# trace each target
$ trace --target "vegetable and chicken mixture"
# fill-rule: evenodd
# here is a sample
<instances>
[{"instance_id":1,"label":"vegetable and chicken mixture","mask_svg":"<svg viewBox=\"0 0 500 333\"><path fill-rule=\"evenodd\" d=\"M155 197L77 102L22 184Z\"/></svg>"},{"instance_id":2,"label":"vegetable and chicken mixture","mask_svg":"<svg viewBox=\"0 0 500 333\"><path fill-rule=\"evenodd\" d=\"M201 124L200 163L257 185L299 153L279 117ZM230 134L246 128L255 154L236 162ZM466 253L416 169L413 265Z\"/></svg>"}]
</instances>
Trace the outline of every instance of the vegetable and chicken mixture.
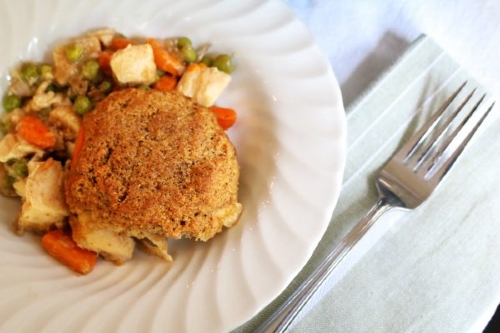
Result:
<instances>
[{"instance_id":1,"label":"vegetable and chicken mixture","mask_svg":"<svg viewBox=\"0 0 500 333\"><path fill-rule=\"evenodd\" d=\"M208 44L196 48L190 39L185 37L161 39L149 38L128 38L112 29L100 29L72 39L54 48L51 63L24 62L11 71L9 85L2 101L4 112L1 116L0 125L2 136L0 143L0 193L5 196L22 198L22 207L13 229L20 235L27 231L43 234L42 243L47 252L77 272L87 274L92 270L97 258L97 254L78 248L72 240L67 221L69 212L65 201L63 188L64 174L69 167L73 156L78 153L80 128L82 117L111 92L124 88L135 87L165 91L177 90L200 104L213 110L222 129L230 128L236 120L236 114L233 109L216 106L216 101L228 85L234 68L231 54L210 54Z\"/></svg>"}]
</instances>

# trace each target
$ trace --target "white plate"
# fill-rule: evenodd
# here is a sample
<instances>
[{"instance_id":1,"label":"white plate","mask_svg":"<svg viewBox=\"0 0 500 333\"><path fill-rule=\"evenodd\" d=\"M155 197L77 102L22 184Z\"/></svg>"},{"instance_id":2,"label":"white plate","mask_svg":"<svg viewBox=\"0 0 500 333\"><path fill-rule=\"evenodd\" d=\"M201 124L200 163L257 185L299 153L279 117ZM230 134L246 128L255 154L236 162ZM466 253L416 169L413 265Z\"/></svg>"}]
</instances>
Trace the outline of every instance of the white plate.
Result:
<instances>
[{"instance_id":1,"label":"white plate","mask_svg":"<svg viewBox=\"0 0 500 333\"><path fill-rule=\"evenodd\" d=\"M8 229L18 210L16 201L0 198L0 330L4 332L65 331L109 332L113 331L224 332L243 324L282 292L309 259L328 225L340 191L345 162L346 128L340 90L328 62L315 44L306 28L283 2L266 0L224 1L201 0L197 1L70 1L0 0L0 91L6 91L8 69L22 60L40 60L50 55L51 48L59 41L97 27L113 27L127 35L166 37L180 35L190 36L195 43L211 42L216 50L235 54L237 69L230 87L218 104L237 108L239 116L237 124L228 132L236 146L241 164L241 188L240 199L245 208L239 224L208 242L176 241L170 243L174 264L168 265L156 258L137 253L132 260L119 268L101 260L90 275L78 278L43 252L37 236L28 235L18 238Z\"/></svg>"}]
</instances>

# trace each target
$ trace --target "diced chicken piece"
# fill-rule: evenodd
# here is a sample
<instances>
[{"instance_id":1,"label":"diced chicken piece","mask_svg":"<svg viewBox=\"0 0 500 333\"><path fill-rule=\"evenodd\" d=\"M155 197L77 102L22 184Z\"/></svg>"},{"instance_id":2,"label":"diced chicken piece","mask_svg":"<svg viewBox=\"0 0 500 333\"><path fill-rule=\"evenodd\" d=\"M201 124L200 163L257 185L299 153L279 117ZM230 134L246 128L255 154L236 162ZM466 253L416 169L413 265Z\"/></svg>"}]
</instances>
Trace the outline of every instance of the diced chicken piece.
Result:
<instances>
[{"instance_id":1,"label":"diced chicken piece","mask_svg":"<svg viewBox=\"0 0 500 333\"><path fill-rule=\"evenodd\" d=\"M80 213L77 218L72 216L70 219L70 223L72 230L72 237L79 247L93 251L98 253L106 259L120 265L131 258L135 247L135 243L133 239L124 235L119 235L109 230L96 228L94 223L92 223L92 218L90 213Z\"/></svg>"},{"instance_id":2,"label":"diced chicken piece","mask_svg":"<svg viewBox=\"0 0 500 333\"><path fill-rule=\"evenodd\" d=\"M60 45L54 49L53 54L54 65L53 72L56 82L60 85L65 85L69 83L71 79L78 75L78 67L79 61L71 62L66 55L66 50L67 46L72 44L81 46L83 51L82 54L81 59L85 60L97 58L101 49L100 40L94 36L85 37L76 39L69 44Z\"/></svg>"},{"instance_id":3,"label":"diced chicken piece","mask_svg":"<svg viewBox=\"0 0 500 333\"><path fill-rule=\"evenodd\" d=\"M206 107L214 105L216 101L231 81L231 75L221 71L214 67L208 67L202 64L191 64L184 73L177 86L177 90L184 94L186 96L192 98L196 102Z\"/></svg>"},{"instance_id":4,"label":"diced chicken piece","mask_svg":"<svg viewBox=\"0 0 500 333\"><path fill-rule=\"evenodd\" d=\"M235 225L239 220L239 216L240 216L243 209L243 207L241 203L234 203L236 204L219 209L213 213L218 218L222 220L225 227L229 228Z\"/></svg>"},{"instance_id":5,"label":"diced chicken piece","mask_svg":"<svg viewBox=\"0 0 500 333\"><path fill-rule=\"evenodd\" d=\"M35 93L33 97L30 101L28 105L28 109L36 112L46 108L48 108L54 105L69 105L71 104L69 99L61 93L56 93L53 91L46 91L46 90L50 83L50 81L45 81L40 84Z\"/></svg>"},{"instance_id":6,"label":"diced chicken piece","mask_svg":"<svg viewBox=\"0 0 500 333\"><path fill-rule=\"evenodd\" d=\"M13 129L26 114L25 110L22 108L17 108L8 113L3 114L2 121L4 124L8 124Z\"/></svg>"},{"instance_id":7,"label":"diced chicken piece","mask_svg":"<svg viewBox=\"0 0 500 333\"><path fill-rule=\"evenodd\" d=\"M66 146L66 152L69 154L67 155L71 157L73 156L75 144L74 143L70 141L67 141L65 142Z\"/></svg>"},{"instance_id":8,"label":"diced chicken piece","mask_svg":"<svg viewBox=\"0 0 500 333\"><path fill-rule=\"evenodd\" d=\"M91 31L86 35L92 37L97 37L100 41L105 47L109 47L111 43L112 40L116 34L116 30L109 28L102 28L104 29L99 29L92 31Z\"/></svg>"},{"instance_id":9,"label":"diced chicken piece","mask_svg":"<svg viewBox=\"0 0 500 333\"><path fill-rule=\"evenodd\" d=\"M4 163L12 159L19 159L24 157L30 154L40 152L40 149L28 143L14 134L10 133L4 136L0 142L0 162Z\"/></svg>"},{"instance_id":10,"label":"diced chicken piece","mask_svg":"<svg viewBox=\"0 0 500 333\"><path fill-rule=\"evenodd\" d=\"M63 127L70 130L76 135L80 128L81 118L75 113L74 109L70 106L58 106L50 111L49 116L49 120L50 122Z\"/></svg>"},{"instance_id":11,"label":"diced chicken piece","mask_svg":"<svg viewBox=\"0 0 500 333\"><path fill-rule=\"evenodd\" d=\"M168 245L166 237L162 237L155 235L150 235L145 238L137 240L141 246L144 251L150 254L155 255L159 257L168 262L172 262L172 257L168 253Z\"/></svg>"},{"instance_id":12,"label":"diced chicken piece","mask_svg":"<svg viewBox=\"0 0 500 333\"><path fill-rule=\"evenodd\" d=\"M156 67L152 47L148 44L143 44L141 45L131 45L121 50L116 51L113 55L110 62L111 68L113 73L120 84L143 84L148 85L156 81Z\"/></svg>"},{"instance_id":13,"label":"diced chicken piece","mask_svg":"<svg viewBox=\"0 0 500 333\"><path fill-rule=\"evenodd\" d=\"M76 75L68 81L71 88L72 93L76 95L86 95L88 91L89 87L89 81L85 79L81 76Z\"/></svg>"},{"instance_id":14,"label":"diced chicken piece","mask_svg":"<svg viewBox=\"0 0 500 333\"><path fill-rule=\"evenodd\" d=\"M24 178L20 178L13 184L13 188L15 191L16 195L22 198L25 198L26 196L26 179Z\"/></svg>"},{"instance_id":15,"label":"diced chicken piece","mask_svg":"<svg viewBox=\"0 0 500 333\"><path fill-rule=\"evenodd\" d=\"M30 161L28 164L28 175L25 186L25 197L21 208L21 212L15 228L17 232L21 234L27 230L32 230L38 232L44 232L55 226L62 227L65 217L68 216L69 212L65 202L63 190L63 168L61 163L52 159L41 162Z\"/></svg>"},{"instance_id":16,"label":"diced chicken piece","mask_svg":"<svg viewBox=\"0 0 500 333\"><path fill-rule=\"evenodd\" d=\"M32 89L28 83L17 76L15 73L12 77L10 84L8 88L8 93L11 94L21 97L27 97L32 95L33 93Z\"/></svg>"}]
</instances>

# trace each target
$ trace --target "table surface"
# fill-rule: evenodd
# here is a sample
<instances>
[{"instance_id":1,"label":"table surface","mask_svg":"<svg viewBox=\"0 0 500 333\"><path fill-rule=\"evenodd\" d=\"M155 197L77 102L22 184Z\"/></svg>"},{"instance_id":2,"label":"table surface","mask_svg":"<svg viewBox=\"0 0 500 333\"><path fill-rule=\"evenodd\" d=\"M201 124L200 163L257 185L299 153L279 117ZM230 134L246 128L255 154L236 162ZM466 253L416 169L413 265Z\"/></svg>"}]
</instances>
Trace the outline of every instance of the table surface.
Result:
<instances>
[{"instance_id":1,"label":"table surface","mask_svg":"<svg viewBox=\"0 0 500 333\"><path fill-rule=\"evenodd\" d=\"M364 0L353 1L323 0L312 1L306 0L288 0L287 2L308 27L319 45L329 59L343 92L345 105L349 105L359 95L391 65L402 53L406 48L422 34L429 36L474 76L498 96L500 92L500 68L497 64L498 55L500 50L500 20L500 2L492 0L464 0L460 1L438 0L407 1L403 0L380 0L376 1Z\"/></svg>"},{"instance_id":2,"label":"table surface","mask_svg":"<svg viewBox=\"0 0 500 333\"><path fill-rule=\"evenodd\" d=\"M472 215L460 221L461 232L442 231L442 238L435 236L442 244L422 247L416 239L413 249L427 249L428 253L415 254L411 250L412 232L425 231L425 227L417 228L415 219L433 219L441 225L454 226L448 219L455 218L453 214L429 217L428 213L392 216L392 220L404 220L404 226L384 236L334 278L335 283L331 283L313 299L292 328L295 332L336 331L369 332L431 331L433 327L447 327L443 331L481 331L493 314L500 300L500 284L493 278L500 275L500 264L496 254L500 247L500 222L494 196L498 195L499 183L494 171L484 173L489 179L480 181L491 184L490 190L477 189L473 198L466 200L457 193L455 199L464 207L452 207L452 210L464 210L460 214ZM378 92L391 87L389 81L375 84L424 35L454 60L458 66L490 91L494 99L500 97L500 67L496 64L500 51L500 2L484 0L449 1L445 0L401 1L368 1L288 0L288 4L308 27L319 46L328 58L340 84L348 117L348 130L359 130L355 123L361 112L370 112L363 99L375 107L385 105L367 92L374 88ZM495 123L481 138L491 155L498 151L499 143L494 131L499 127L495 117ZM281 303L278 299L239 331L251 331ZM461 168L474 168L472 157L481 157L484 162L499 165L499 159L484 157L478 144ZM348 213L353 217L362 216L375 195L372 187L371 194L361 198L355 212ZM450 180L451 184L444 192L451 203L455 192L461 192L461 180L458 176ZM474 248L463 248L464 244L457 241L468 226ZM460 255L463 266L446 263L453 255ZM449 297L447 302L438 302L437 297L447 298L446 292L453 294L455 289L466 292ZM288 295L308 273L303 272L288 289ZM352 183L346 184L342 196L353 196ZM364 133L360 131L356 135L364 136L364 140L373 140L377 133ZM488 220L483 226L492 230L479 232L473 226ZM356 180L368 188L374 175L367 175L366 180ZM465 319L456 317L467 313L467 305L476 309ZM442 74L446 82L456 79L455 74ZM413 267L401 268L405 263L405 255L411 260ZM326 253L325 244L321 244L315 256ZM400 70L391 80L405 80ZM462 270L467 279L453 278ZM409 276L395 276L394 268ZM447 276L446 268L438 269L439 265L449 268L453 273ZM480 234L485 237L475 243L473 239ZM482 266L466 266L481 260ZM483 213L474 215L476 204ZM348 149L354 147L352 132ZM313 262L305 270L312 270L317 259ZM341 218L334 214L331 224ZM410 84L418 85L419 80L413 79ZM428 54L422 51L412 58ZM393 289L387 287L388 282L395 284ZM447 283L454 286L445 292ZM392 257L390 251L400 251ZM419 260L431 263L419 265ZM383 290L389 295L381 295L379 290ZM400 66L411 68L412 63ZM359 167L351 161L351 168ZM430 289L420 291L423 285ZM450 307L451 300L458 304ZM350 176L347 169L346 183ZM432 280L421 283L424 278ZM401 90L401 94L412 95ZM478 267L492 268L478 270ZM460 250L452 249L460 245ZM428 210L435 208L430 204ZM415 297L408 294L409 289Z\"/></svg>"}]
</instances>

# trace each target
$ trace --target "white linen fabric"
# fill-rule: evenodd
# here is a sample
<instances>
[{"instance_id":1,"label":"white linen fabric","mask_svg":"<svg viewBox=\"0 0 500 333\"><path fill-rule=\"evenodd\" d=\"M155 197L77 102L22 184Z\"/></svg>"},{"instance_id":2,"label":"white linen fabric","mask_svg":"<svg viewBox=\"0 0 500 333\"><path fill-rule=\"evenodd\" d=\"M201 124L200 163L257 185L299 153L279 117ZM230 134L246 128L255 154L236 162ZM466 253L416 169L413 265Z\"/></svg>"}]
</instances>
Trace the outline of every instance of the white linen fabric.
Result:
<instances>
[{"instance_id":1,"label":"white linen fabric","mask_svg":"<svg viewBox=\"0 0 500 333\"><path fill-rule=\"evenodd\" d=\"M288 0L289 4L310 29L317 42L328 57L342 88L347 106L393 62L399 57L406 48L422 34L428 35L460 64L482 83L498 95L500 91L500 66L496 65L500 51L500 2L493 0L424 0L418 1L396 0L358 0L354 1L324 0Z\"/></svg>"}]
</instances>

